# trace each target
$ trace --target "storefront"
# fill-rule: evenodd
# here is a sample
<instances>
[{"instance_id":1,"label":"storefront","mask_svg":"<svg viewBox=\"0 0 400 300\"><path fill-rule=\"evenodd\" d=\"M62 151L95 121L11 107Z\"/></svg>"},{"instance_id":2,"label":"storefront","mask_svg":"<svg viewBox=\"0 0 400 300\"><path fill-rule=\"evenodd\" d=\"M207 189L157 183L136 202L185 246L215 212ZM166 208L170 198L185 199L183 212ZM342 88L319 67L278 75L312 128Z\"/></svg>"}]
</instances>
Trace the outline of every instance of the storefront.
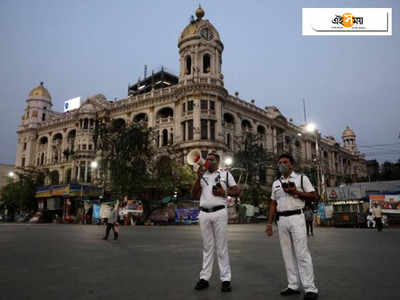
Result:
<instances>
[{"instance_id":1,"label":"storefront","mask_svg":"<svg viewBox=\"0 0 400 300\"><path fill-rule=\"evenodd\" d=\"M84 215L93 210L92 207L93 203L100 202L99 198L102 193L102 189L93 185L70 184L68 185L63 185L43 186L37 188L35 197L38 202L38 207L40 211L45 211L52 216L52 219L61 220L71 222L78 221L85 216ZM82 221L85 223L86 219Z\"/></svg>"}]
</instances>

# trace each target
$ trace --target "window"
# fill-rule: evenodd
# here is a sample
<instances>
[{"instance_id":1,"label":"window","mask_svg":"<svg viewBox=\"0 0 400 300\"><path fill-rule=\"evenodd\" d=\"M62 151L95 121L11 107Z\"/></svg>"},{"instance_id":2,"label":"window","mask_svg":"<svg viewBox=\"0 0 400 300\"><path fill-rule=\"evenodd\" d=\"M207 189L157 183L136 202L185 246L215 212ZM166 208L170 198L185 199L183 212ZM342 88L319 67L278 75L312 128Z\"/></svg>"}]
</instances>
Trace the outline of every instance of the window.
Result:
<instances>
[{"instance_id":1,"label":"window","mask_svg":"<svg viewBox=\"0 0 400 300\"><path fill-rule=\"evenodd\" d=\"M186 67L185 74L187 74L187 75L191 74L191 67L192 69L191 62L192 64L191 60L191 56L186 56Z\"/></svg>"},{"instance_id":2,"label":"window","mask_svg":"<svg viewBox=\"0 0 400 300\"><path fill-rule=\"evenodd\" d=\"M231 147L231 136L228 132L227 137L227 145L230 150Z\"/></svg>"},{"instance_id":3,"label":"window","mask_svg":"<svg viewBox=\"0 0 400 300\"><path fill-rule=\"evenodd\" d=\"M208 139L208 120L206 120L202 119L201 122L201 139Z\"/></svg>"},{"instance_id":4,"label":"window","mask_svg":"<svg viewBox=\"0 0 400 300\"><path fill-rule=\"evenodd\" d=\"M92 144L89 144L88 147L89 150L92 150Z\"/></svg>"},{"instance_id":5,"label":"window","mask_svg":"<svg viewBox=\"0 0 400 300\"><path fill-rule=\"evenodd\" d=\"M164 146L168 145L168 133L167 129L164 129L162 133L162 146Z\"/></svg>"},{"instance_id":6,"label":"window","mask_svg":"<svg viewBox=\"0 0 400 300\"><path fill-rule=\"evenodd\" d=\"M188 100L187 110L189 111L193 111L194 104L193 100L189 101Z\"/></svg>"},{"instance_id":7,"label":"window","mask_svg":"<svg viewBox=\"0 0 400 300\"><path fill-rule=\"evenodd\" d=\"M215 110L215 102L214 101L210 101L209 103L210 107L210 110Z\"/></svg>"},{"instance_id":8,"label":"window","mask_svg":"<svg viewBox=\"0 0 400 300\"><path fill-rule=\"evenodd\" d=\"M210 122L210 139L213 141L215 141L215 125L216 121L212 120Z\"/></svg>"},{"instance_id":9,"label":"window","mask_svg":"<svg viewBox=\"0 0 400 300\"><path fill-rule=\"evenodd\" d=\"M45 121L46 116L44 112L42 115L42 121Z\"/></svg>"},{"instance_id":10,"label":"window","mask_svg":"<svg viewBox=\"0 0 400 300\"><path fill-rule=\"evenodd\" d=\"M182 111L185 112L186 110L186 103L183 103L182 107Z\"/></svg>"},{"instance_id":11,"label":"window","mask_svg":"<svg viewBox=\"0 0 400 300\"><path fill-rule=\"evenodd\" d=\"M207 110L208 108L208 101L206 100L201 100L201 110L204 111L202 110Z\"/></svg>"},{"instance_id":12,"label":"window","mask_svg":"<svg viewBox=\"0 0 400 300\"><path fill-rule=\"evenodd\" d=\"M170 135L170 143L172 146L173 142L173 132L171 132Z\"/></svg>"},{"instance_id":13,"label":"window","mask_svg":"<svg viewBox=\"0 0 400 300\"><path fill-rule=\"evenodd\" d=\"M25 141L23 148L24 152L27 148L27 143Z\"/></svg>"},{"instance_id":14,"label":"window","mask_svg":"<svg viewBox=\"0 0 400 300\"><path fill-rule=\"evenodd\" d=\"M186 139L186 122L182 122L182 133L183 141L187 140Z\"/></svg>"},{"instance_id":15,"label":"window","mask_svg":"<svg viewBox=\"0 0 400 300\"><path fill-rule=\"evenodd\" d=\"M25 167L25 159L23 156L21 163L21 167Z\"/></svg>"},{"instance_id":16,"label":"window","mask_svg":"<svg viewBox=\"0 0 400 300\"><path fill-rule=\"evenodd\" d=\"M193 140L193 120L189 120L188 123L188 140Z\"/></svg>"},{"instance_id":17,"label":"window","mask_svg":"<svg viewBox=\"0 0 400 300\"><path fill-rule=\"evenodd\" d=\"M91 182L91 177L92 173L91 175L92 168L88 167L90 168L87 168L87 181L85 182Z\"/></svg>"},{"instance_id":18,"label":"window","mask_svg":"<svg viewBox=\"0 0 400 300\"><path fill-rule=\"evenodd\" d=\"M85 165L83 161L80 165L80 171L79 178L81 182L84 182L85 180Z\"/></svg>"},{"instance_id":19,"label":"window","mask_svg":"<svg viewBox=\"0 0 400 300\"><path fill-rule=\"evenodd\" d=\"M86 150L86 144L83 144L82 146L82 150Z\"/></svg>"},{"instance_id":20,"label":"window","mask_svg":"<svg viewBox=\"0 0 400 300\"><path fill-rule=\"evenodd\" d=\"M69 184L71 183L72 175L72 171L71 169L67 169L66 176L66 183Z\"/></svg>"},{"instance_id":21,"label":"window","mask_svg":"<svg viewBox=\"0 0 400 300\"><path fill-rule=\"evenodd\" d=\"M41 156L41 163L39 164L43 165L44 163L44 153L42 153Z\"/></svg>"},{"instance_id":22,"label":"window","mask_svg":"<svg viewBox=\"0 0 400 300\"><path fill-rule=\"evenodd\" d=\"M205 54L203 57L203 73L209 73L210 71L210 56L209 54Z\"/></svg>"}]
</instances>

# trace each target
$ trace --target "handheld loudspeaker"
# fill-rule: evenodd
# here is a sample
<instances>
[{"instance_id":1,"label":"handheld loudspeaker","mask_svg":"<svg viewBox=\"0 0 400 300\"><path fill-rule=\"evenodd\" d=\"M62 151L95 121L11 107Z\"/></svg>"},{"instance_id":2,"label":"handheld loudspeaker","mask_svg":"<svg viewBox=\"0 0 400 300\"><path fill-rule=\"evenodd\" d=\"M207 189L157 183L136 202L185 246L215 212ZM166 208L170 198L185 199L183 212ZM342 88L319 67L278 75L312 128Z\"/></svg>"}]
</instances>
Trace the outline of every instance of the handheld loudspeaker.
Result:
<instances>
[{"instance_id":1,"label":"handheld loudspeaker","mask_svg":"<svg viewBox=\"0 0 400 300\"><path fill-rule=\"evenodd\" d=\"M201 157L201 151L198 149L192 149L187 156L187 160L188 164L193 166L195 172L196 170L196 173L200 166L205 167L207 170L208 166L208 162Z\"/></svg>"}]
</instances>

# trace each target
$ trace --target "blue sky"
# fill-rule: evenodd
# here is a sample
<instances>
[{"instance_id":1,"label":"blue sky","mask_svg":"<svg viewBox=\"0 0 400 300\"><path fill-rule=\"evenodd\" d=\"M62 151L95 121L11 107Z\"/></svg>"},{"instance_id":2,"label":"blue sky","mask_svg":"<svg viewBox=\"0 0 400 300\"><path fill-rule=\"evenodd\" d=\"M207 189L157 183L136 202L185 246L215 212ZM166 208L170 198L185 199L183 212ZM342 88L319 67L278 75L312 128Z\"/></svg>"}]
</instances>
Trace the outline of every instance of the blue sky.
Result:
<instances>
[{"instance_id":1,"label":"blue sky","mask_svg":"<svg viewBox=\"0 0 400 300\"><path fill-rule=\"evenodd\" d=\"M323 135L332 135L340 141L343 130L348 125L356 132L358 144L362 146L397 143L397 145L367 148L361 147L361 151L367 153L367 159L396 160L400 158L400 98L400 76L399 1L380 0L316 1L309 0L273 1L251 0L243 1L200 1L206 13L205 18L210 20L218 30L225 47L223 54L223 71L225 79L225 86L232 95L236 90L244 100L254 99L259 107L276 105L287 118L292 118L297 125L304 121L302 99L306 100L308 118L317 123ZM64 101L75 96L85 97L100 93L110 99L126 97L128 84L136 81L143 74L144 64L148 65L149 71L163 65L178 74L178 57L177 39L200 2L192 0L151 0L147 1L125 0L106 1L72 0L65 1L39 0L1 0L0 5L0 35L2 40L0 50L0 136L1 140L0 163L15 163L16 131L26 104L25 100L31 89L43 81L53 97L53 109L61 111ZM302 7L391 7L393 11L393 36L387 37L317 37L305 37L301 35L301 11Z\"/></svg>"}]
</instances>

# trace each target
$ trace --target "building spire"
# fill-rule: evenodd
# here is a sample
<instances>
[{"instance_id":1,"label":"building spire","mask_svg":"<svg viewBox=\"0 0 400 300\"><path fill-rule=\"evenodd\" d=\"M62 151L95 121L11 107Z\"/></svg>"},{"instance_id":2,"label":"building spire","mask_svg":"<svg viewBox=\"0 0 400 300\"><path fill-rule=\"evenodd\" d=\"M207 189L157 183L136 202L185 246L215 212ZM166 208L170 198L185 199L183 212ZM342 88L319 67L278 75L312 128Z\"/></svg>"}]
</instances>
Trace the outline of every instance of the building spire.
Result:
<instances>
[{"instance_id":1,"label":"building spire","mask_svg":"<svg viewBox=\"0 0 400 300\"><path fill-rule=\"evenodd\" d=\"M204 17L205 13L200 4L199 3L199 7L196 11L197 20L200 20Z\"/></svg>"}]
</instances>

